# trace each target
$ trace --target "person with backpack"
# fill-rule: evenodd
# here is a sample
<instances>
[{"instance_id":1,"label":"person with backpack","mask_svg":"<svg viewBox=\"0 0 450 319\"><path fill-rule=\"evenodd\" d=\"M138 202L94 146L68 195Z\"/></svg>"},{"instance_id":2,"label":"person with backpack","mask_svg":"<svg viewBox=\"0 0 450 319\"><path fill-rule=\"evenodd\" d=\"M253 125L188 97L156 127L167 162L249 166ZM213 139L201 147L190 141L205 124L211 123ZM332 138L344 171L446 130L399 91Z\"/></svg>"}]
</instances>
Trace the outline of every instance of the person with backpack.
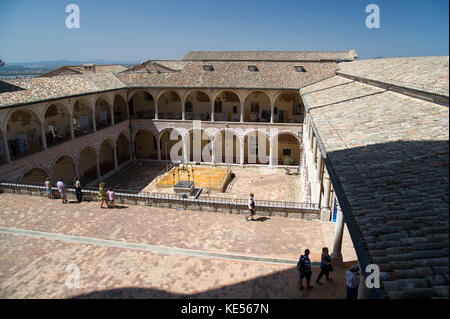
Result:
<instances>
[{"instance_id":1,"label":"person with backpack","mask_svg":"<svg viewBox=\"0 0 450 319\"><path fill-rule=\"evenodd\" d=\"M299 272L299 289L302 290L304 289L303 282L303 278L306 278L306 284L308 289L312 289L313 287L310 283L311 278L312 274L311 263L309 256L310 252L308 248L304 251L304 255L301 255L297 264L297 269Z\"/></svg>"},{"instance_id":2,"label":"person with backpack","mask_svg":"<svg viewBox=\"0 0 450 319\"><path fill-rule=\"evenodd\" d=\"M82 201L82 192L81 183L78 177L76 177L74 183L74 185L76 189L76 197L78 202L81 203Z\"/></svg>"},{"instance_id":3,"label":"person with backpack","mask_svg":"<svg viewBox=\"0 0 450 319\"><path fill-rule=\"evenodd\" d=\"M46 178L45 183L46 190L48 199L52 199L52 189L49 178Z\"/></svg>"},{"instance_id":4,"label":"person with backpack","mask_svg":"<svg viewBox=\"0 0 450 319\"><path fill-rule=\"evenodd\" d=\"M68 202L66 198L66 187L63 181L63 178L60 178L57 183L56 185L59 193L60 193L61 199L63 204L69 203Z\"/></svg>"},{"instance_id":5,"label":"person with backpack","mask_svg":"<svg viewBox=\"0 0 450 319\"><path fill-rule=\"evenodd\" d=\"M320 280L324 274L326 277L326 281L333 281L331 280L333 279L329 278L329 273L334 270L333 269L332 264L331 257L328 252L328 248L327 247L323 247L322 252L322 254L320 266L321 270L316 280L316 283L320 285L322 284Z\"/></svg>"}]
</instances>

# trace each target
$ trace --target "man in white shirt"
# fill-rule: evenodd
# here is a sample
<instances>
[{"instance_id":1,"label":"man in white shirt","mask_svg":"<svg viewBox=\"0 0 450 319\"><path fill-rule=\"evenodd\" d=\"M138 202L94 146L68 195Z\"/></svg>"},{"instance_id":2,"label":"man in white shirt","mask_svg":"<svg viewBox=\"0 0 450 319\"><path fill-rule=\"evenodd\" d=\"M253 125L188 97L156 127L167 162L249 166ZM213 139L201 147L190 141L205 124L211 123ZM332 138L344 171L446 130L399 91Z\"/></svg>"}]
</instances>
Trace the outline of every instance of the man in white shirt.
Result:
<instances>
[{"instance_id":1,"label":"man in white shirt","mask_svg":"<svg viewBox=\"0 0 450 319\"><path fill-rule=\"evenodd\" d=\"M249 219L247 218L251 217L251 220L254 221L255 219L253 218L255 214L255 209L254 211L255 205L254 198L253 200L254 195L255 194L251 193L248 201L249 215L245 217L247 222Z\"/></svg>"},{"instance_id":2,"label":"man in white shirt","mask_svg":"<svg viewBox=\"0 0 450 319\"><path fill-rule=\"evenodd\" d=\"M65 186L63 182L62 178L60 178L56 185L59 193L60 193L63 205L64 204L69 202L66 199Z\"/></svg>"},{"instance_id":3,"label":"man in white shirt","mask_svg":"<svg viewBox=\"0 0 450 319\"><path fill-rule=\"evenodd\" d=\"M346 277L347 295L347 299L357 299L357 292L359 284L360 279L359 276L359 271L358 266L354 265L349 268L351 269L346 271Z\"/></svg>"}]
</instances>

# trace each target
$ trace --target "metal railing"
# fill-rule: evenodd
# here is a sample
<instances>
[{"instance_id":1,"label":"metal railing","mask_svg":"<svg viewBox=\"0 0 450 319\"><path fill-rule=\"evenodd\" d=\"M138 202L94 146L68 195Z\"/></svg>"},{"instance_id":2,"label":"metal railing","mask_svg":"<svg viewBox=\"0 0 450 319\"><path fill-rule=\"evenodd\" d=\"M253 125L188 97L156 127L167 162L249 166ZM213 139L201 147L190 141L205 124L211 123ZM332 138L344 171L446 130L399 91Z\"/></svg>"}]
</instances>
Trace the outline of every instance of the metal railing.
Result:
<instances>
[{"instance_id":1,"label":"metal railing","mask_svg":"<svg viewBox=\"0 0 450 319\"><path fill-rule=\"evenodd\" d=\"M151 200L156 201L165 201L173 203L195 204L200 205L204 204L209 205L218 205L245 208L248 206L248 199L243 199L215 197L184 198L177 194L173 194L153 192L143 192L137 193L139 191L114 189L115 196L116 200L124 200L147 201ZM259 200L255 200L256 209L292 210L313 211L315 212L320 210L320 205L313 203L291 202L281 201ZM16 194L29 194L37 190L42 196L46 194L45 186L41 184L24 184L8 182L0 182L0 189L9 189ZM88 195L95 196L98 194L98 188L92 187L84 187L82 190L84 196ZM75 186L66 186L66 192L75 192Z\"/></svg>"}]
</instances>

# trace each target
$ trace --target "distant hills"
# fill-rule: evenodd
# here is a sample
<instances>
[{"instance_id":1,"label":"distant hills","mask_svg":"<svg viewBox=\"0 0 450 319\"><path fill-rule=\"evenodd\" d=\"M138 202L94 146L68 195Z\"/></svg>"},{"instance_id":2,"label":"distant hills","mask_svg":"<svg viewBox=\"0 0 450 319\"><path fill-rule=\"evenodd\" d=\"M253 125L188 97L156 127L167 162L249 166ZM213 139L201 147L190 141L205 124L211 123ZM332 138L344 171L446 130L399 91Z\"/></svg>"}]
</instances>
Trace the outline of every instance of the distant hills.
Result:
<instances>
[{"instance_id":1,"label":"distant hills","mask_svg":"<svg viewBox=\"0 0 450 319\"><path fill-rule=\"evenodd\" d=\"M113 61L101 59L97 59L99 60L81 61L61 60L49 61L31 62L9 63L6 60L4 65L0 67L0 77L4 78L8 78L31 77L38 76L45 73L60 67L70 65L79 65L92 63L100 65L105 64L116 64L123 65L127 67L141 63L137 61Z\"/></svg>"}]
</instances>

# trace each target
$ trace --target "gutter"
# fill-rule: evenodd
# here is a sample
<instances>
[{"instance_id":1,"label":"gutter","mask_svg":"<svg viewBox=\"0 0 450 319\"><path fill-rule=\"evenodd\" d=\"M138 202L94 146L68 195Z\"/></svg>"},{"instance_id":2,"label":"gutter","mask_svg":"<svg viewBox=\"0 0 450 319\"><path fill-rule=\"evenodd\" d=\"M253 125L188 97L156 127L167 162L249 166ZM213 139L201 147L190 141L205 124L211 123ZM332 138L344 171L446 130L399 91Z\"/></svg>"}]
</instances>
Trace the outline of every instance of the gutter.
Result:
<instances>
[{"instance_id":1,"label":"gutter","mask_svg":"<svg viewBox=\"0 0 450 319\"><path fill-rule=\"evenodd\" d=\"M361 268L365 270L367 266L371 263L370 257L364 247L363 241L361 238L361 233L357 223L353 217L352 209L348 201L339 178L334 169L332 164L328 158L326 150L320 138L317 128L316 128L308 106L303 98L301 91L300 94L304 103L306 114L311 124L312 130L317 142L321 155L322 155L324 164L327 170L344 217L345 224L346 224L353 242ZM373 299L383 299L385 298L381 292L382 289L372 288L367 290L369 290L370 294ZM364 277L370 274L364 271Z\"/></svg>"}]
</instances>

